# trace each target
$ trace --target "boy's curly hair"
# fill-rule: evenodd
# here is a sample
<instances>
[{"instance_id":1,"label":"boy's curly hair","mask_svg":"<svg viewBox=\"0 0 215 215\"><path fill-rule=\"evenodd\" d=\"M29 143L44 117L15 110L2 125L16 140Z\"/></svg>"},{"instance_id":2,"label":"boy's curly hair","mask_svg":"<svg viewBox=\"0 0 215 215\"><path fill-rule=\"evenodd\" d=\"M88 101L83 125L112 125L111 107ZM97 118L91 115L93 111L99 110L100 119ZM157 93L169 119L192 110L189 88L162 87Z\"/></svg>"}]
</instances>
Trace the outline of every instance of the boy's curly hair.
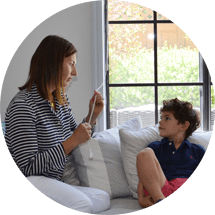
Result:
<instances>
[{"instance_id":1,"label":"boy's curly hair","mask_svg":"<svg viewBox=\"0 0 215 215\"><path fill-rule=\"evenodd\" d=\"M187 121L191 124L190 125L186 131L185 134L185 138L188 138L200 125L200 114L198 110L193 109L193 105L191 103L183 101L181 101L177 98L169 100L164 100L163 102L163 106L160 110L160 113L167 111L172 113L174 115L175 119L177 119L180 124L184 124L186 120Z\"/></svg>"}]
</instances>

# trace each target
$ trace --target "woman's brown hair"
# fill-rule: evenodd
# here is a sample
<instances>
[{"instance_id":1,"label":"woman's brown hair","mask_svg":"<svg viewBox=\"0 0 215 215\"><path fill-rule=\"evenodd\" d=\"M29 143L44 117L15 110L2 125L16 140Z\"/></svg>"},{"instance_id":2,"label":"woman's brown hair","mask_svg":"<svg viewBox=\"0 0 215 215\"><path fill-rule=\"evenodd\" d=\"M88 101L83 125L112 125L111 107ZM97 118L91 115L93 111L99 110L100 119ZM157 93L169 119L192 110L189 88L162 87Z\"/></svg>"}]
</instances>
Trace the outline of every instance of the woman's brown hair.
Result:
<instances>
[{"instance_id":1,"label":"woman's brown hair","mask_svg":"<svg viewBox=\"0 0 215 215\"><path fill-rule=\"evenodd\" d=\"M45 37L39 45L31 59L29 75L27 80L25 84L21 87L19 87L19 90L27 89L29 92L34 84L35 84L39 93L41 97L47 100L51 98L50 90L50 86L55 86L54 96L55 96L61 105L66 103L63 86L62 79L62 70L63 62L64 58L72 55L78 52L77 51L73 44L63 38L53 35ZM62 94L63 91L63 96Z\"/></svg>"},{"instance_id":2,"label":"woman's brown hair","mask_svg":"<svg viewBox=\"0 0 215 215\"><path fill-rule=\"evenodd\" d=\"M197 110L193 109L193 105L189 102L181 101L177 98L169 100L164 100L163 102L163 106L160 110L161 113L167 111L167 112L171 112L181 125L185 123L185 121L188 121L190 124L188 128L185 133L185 138L188 138L200 125L200 114Z\"/></svg>"}]
</instances>

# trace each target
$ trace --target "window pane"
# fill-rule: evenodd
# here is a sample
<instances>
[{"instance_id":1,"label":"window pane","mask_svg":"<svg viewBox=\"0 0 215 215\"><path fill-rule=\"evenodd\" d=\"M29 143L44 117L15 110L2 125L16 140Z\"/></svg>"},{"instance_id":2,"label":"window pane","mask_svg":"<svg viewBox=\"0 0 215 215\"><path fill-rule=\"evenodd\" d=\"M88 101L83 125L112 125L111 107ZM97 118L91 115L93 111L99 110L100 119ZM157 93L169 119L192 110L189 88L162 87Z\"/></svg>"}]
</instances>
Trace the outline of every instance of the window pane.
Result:
<instances>
[{"instance_id":1,"label":"window pane","mask_svg":"<svg viewBox=\"0 0 215 215\"><path fill-rule=\"evenodd\" d=\"M150 83L154 81L154 53L153 25L149 24L141 24L135 25L132 24L128 25L109 25L109 73L110 83L135 83L139 82L146 83Z\"/></svg>"},{"instance_id":2,"label":"window pane","mask_svg":"<svg viewBox=\"0 0 215 215\"><path fill-rule=\"evenodd\" d=\"M110 126L111 128L121 124L137 116L141 116L143 127L150 126L151 126L155 124L155 115L154 92L154 87L110 87Z\"/></svg>"},{"instance_id":3,"label":"window pane","mask_svg":"<svg viewBox=\"0 0 215 215\"><path fill-rule=\"evenodd\" d=\"M153 18L153 10L150 9L136 4L118 0L108 0L108 20L111 21L117 21L122 20L120 21L131 20L152 20Z\"/></svg>"},{"instance_id":4,"label":"window pane","mask_svg":"<svg viewBox=\"0 0 215 215\"><path fill-rule=\"evenodd\" d=\"M201 111L200 110L200 95L202 95L202 86L163 86L158 88L158 100L159 108L158 106L159 116L159 120L160 118L160 108L161 108L163 104L163 100L167 100L177 98L182 101L187 101L191 103L192 103L193 107L199 111L200 111L201 115L202 115Z\"/></svg>"},{"instance_id":5,"label":"window pane","mask_svg":"<svg viewBox=\"0 0 215 215\"><path fill-rule=\"evenodd\" d=\"M157 20L170 20L168 18L159 13L157 13Z\"/></svg>"},{"instance_id":6,"label":"window pane","mask_svg":"<svg viewBox=\"0 0 215 215\"><path fill-rule=\"evenodd\" d=\"M199 82L199 54L198 50L191 40L187 36L183 31L174 24L159 24L158 27L158 80L160 83L173 82Z\"/></svg>"}]
</instances>

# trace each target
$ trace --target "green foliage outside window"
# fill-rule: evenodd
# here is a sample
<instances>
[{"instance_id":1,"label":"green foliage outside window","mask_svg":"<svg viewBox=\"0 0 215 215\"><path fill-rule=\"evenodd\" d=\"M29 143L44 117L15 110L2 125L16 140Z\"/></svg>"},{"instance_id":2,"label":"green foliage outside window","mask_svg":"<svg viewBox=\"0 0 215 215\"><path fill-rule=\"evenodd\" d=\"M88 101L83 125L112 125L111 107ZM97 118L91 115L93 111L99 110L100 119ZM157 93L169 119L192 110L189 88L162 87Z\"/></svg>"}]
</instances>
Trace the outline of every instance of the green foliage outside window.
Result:
<instances>
[{"instance_id":1,"label":"green foliage outside window","mask_svg":"<svg viewBox=\"0 0 215 215\"><path fill-rule=\"evenodd\" d=\"M158 80L160 83L175 82L194 82L198 81L199 73L198 50L187 47L182 48L172 47L166 43L164 47L158 49ZM110 74L110 83L154 83L154 53L153 49L142 49L135 53L130 54L115 54L114 49L110 49L109 53L110 57L110 66L109 70ZM154 103L154 92L152 87L140 87L126 88L128 87L118 88L113 87L110 91L110 103L111 109L115 109L132 106L137 106ZM159 104L165 99L177 97L192 102L195 107L199 107L200 104L199 87L193 86L175 86L171 87L159 87Z\"/></svg>"},{"instance_id":2,"label":"green foliage outside window","mask_svg":"<svg viewBox=\"0 0 215 215\"><path fill-rule=\"evenodd\" d=\"M146 45L140 37L140 31L143 37L147 37L148 34L153 34L153 30L148 29L150 32L147 31L147 24L138 24L123 25L118 24L114 25L109 25L109 83L154 83L154 51L153 47L149 48L144 48ZM162 46L157 48L158 54L158 83L185 82L199 82L199 53L197 49L189 46L179 47L176 44L174 47L169 45L166 41ZM127 107L135 107L148 104L154 104L154 87L112 87L110 90L110 109L119 109ZM109 0L108 2L109 20L130 20L149 19L148 15L152 15L152 11L139 5L131 3L115 0ZM200 86L169 86L167 87L159 87L158 89L159 105L161 105L163 100L177 97L180 99L191 102L196 107L200 106ZM211 94L213 108L215 106L214 91L212 87ZM184 40L190 40L186 34L184 34Z\"/></svg>"}]
</instances>

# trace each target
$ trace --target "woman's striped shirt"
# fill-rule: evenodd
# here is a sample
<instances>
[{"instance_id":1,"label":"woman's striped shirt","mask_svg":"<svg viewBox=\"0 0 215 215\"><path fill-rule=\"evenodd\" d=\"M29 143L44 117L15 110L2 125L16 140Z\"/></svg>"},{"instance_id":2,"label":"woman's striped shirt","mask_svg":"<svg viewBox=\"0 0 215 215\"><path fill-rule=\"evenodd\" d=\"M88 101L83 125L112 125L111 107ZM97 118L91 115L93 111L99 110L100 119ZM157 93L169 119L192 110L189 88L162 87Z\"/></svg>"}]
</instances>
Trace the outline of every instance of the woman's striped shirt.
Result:
<instances>
[{"instance_id":1,"label":"woman's striped shirt","mask_svg":"<svg viewBox=\"0 0 215 215\"><path fill-rule=\"evenodd\" d=\"M7 108L5 120L6 126L6 130L5 139L10 152L14 160L22 172L26 176L37 175L41 175L59 180L61 179L65 165L67 160L62 143L72 135L73 131L77 128L77 124L73 116L70 104L67 97L68 105L61 106L56 99L56 113L52 108L49 102L41 98L35 85L28 93L27 90L22 90L16 95Z\"/></svg>"}]
</instances>

